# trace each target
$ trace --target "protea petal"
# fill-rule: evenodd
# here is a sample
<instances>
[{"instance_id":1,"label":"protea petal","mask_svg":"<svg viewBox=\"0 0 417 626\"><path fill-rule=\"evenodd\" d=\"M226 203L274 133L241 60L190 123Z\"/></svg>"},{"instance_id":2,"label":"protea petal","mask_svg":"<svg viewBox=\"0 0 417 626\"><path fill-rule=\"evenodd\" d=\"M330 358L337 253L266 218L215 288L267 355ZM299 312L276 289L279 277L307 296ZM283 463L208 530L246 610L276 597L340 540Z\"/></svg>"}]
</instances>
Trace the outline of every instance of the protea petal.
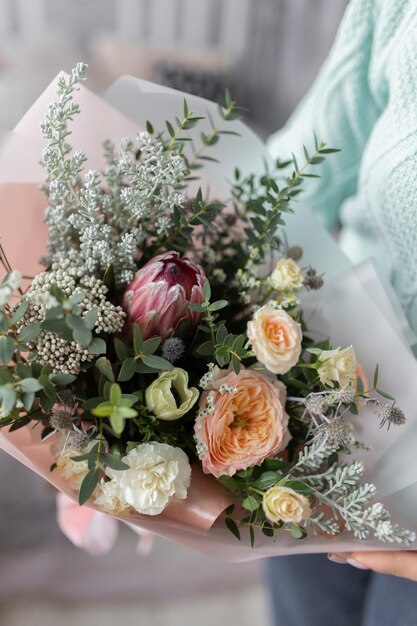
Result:
<instances>
[{"instance_id":1,"label":"protea petal","mask_svg":"<svg viewBox=\"0 0 417 626\"><path fill-rule=\"evenodd\" d=\"M125 292L123 303L130 323L136 323L140 325L145 338L158 335L164 338L171 334L181 319L185 318L189 320L191 328L200 322L201 313L189 311L189 302L199 303L203 302L203 289L206 279L203 269L185 256L181 258L177 251L172 251L154 258L138 271L134 279Z\"/></svg>"}]
</instances>

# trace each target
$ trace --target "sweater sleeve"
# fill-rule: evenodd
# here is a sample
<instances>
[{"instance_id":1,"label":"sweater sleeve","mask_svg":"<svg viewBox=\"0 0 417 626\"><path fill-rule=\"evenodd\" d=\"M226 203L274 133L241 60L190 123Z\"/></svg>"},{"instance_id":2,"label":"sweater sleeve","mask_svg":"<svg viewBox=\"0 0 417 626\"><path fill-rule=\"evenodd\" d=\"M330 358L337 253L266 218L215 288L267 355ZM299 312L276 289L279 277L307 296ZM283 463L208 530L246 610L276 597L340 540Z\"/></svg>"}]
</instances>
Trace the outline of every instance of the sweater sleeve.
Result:
<instances>
[{"instance_id":1,"label":"sweater sleeve","mask_svg":"<svg viewBox=\"0 0 417 626\"><path fill-rule=\"evenodd\" d=\"M300 165L304 162L303 144L312 152L314 131L319 140L334 148L338 148L342 151L335 155L330 155L320 167L320 179L305 179L303 199L315 211L319 213L327 226L331 227L337 222L343 200L355 193L362 154L371 131L379 115L378 107L372 96L368 79L374 35L374 0L352 0L347 9L341 24L333 47L314 84L295 111L283 129L271 136L268 142L268 147L273 156L285 160L295 154Z\"/></svg>"}]
</instances>

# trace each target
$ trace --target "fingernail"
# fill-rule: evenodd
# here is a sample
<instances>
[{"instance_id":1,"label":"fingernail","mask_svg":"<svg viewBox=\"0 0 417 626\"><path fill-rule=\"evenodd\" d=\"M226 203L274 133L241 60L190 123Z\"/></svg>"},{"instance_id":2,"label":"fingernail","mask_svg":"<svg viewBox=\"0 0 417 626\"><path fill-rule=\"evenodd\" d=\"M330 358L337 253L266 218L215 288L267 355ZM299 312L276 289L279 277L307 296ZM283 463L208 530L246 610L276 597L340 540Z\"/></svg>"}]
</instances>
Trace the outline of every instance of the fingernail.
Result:
<instances>
[{"instance_id":1,"label":"fingernail","mask_svg":"<svg viewBox=\"0 0 417 626\"><path fill-rule=\"evenodd\" d=\"M371 569L367 566L360 563L353 559L347 559L346 563L347 562L350 565L358 569L364 570L368 570Z\"/></svg>"},{"instance_id":2,"label":"fingernail","mask_svg":"<svg viewBox=\"0 0 417 626\"><path fill-rule=\"evenodd\" d=\"M328 554L328 559L333 562L339 564L345 564L348 562L346 558L339 556L335 554Z\"/></svg>"}]
</instances>

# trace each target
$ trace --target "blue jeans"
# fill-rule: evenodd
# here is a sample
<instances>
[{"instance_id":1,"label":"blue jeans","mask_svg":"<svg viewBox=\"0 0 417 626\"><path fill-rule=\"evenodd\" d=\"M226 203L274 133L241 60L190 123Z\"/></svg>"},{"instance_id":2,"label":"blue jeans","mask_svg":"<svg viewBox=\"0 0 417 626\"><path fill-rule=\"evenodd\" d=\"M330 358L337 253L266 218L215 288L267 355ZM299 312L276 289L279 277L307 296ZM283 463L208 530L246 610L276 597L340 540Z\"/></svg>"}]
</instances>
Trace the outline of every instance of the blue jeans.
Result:
<instances>
[{"instance_id":1,"label":"blue jeans","mask_svg":"<svg viewBox=\"0 0 417 626\"><path fill-rule=\"evenodd\" d=\"M270 596L274 626L417 626L417 583L399 578L377 574L367 570L359 570L347 565L335 564L328 560L326 555L303 555L266 559L266 575Z\"/></svg>"}]
</instances>

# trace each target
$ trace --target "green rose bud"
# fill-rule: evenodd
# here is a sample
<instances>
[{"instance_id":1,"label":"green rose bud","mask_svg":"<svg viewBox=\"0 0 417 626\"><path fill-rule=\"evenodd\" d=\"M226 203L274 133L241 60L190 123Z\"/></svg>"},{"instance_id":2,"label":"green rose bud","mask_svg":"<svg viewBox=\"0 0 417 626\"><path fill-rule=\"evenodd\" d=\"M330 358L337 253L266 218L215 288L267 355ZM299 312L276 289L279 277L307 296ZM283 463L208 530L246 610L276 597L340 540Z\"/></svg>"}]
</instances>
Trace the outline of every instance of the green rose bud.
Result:
<instances>
[{"instance_id":1,"label":"green rose bud","mask_svg":"<svg viewBox=\"0 0 417 626\"><path fill-rule=\"evenodd\" d=\"M173 368L173 369L162 373L147 389L145 395L148 410L161 420L171 421L179 419L189 411L197 401L199 394L198 390L194 387L188 388L189 377L187 372L180 368Z\"/></svg>"}]
</instances>

